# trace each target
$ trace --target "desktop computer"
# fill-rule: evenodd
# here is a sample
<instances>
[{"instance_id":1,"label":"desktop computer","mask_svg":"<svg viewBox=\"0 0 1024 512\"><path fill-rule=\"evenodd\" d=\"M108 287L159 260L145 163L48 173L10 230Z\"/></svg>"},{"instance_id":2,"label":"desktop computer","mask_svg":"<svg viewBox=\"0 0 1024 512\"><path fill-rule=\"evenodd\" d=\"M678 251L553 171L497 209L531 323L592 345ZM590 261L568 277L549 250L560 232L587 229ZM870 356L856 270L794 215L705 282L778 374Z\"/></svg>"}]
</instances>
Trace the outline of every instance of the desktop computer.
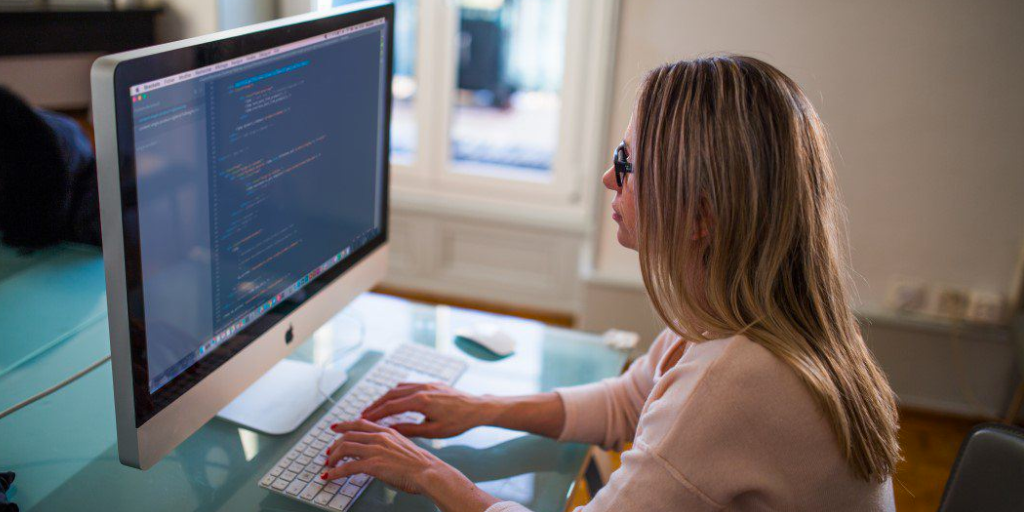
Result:
<instances>
[{"instance_id":1,"label":"desktop computer","mask_svg":"<svg viewBox=\"0 0 1024 512\"><path fill-rule=\"evenodd\" d=\"M93 66L92 81L119 458L123 464L143 469L151 467L268 372L346 304L379 281L386 271L388 247L389 128L394 7L387 2L367 2L344 8L306 15L101 58ZM325 417L342 418L408 375L451 382L461 373L460 362L417 352L387 358L356 395L338 403ZM335 483L328 496L294 471L297 458L307 470L315 458L311 452L287 457L259 484L331 510L349 503L366 480ZM314 434L317 448L325 442L322 428L300 439L296 447L308 452ZM263 407L284 414L301 414L289 424L297 427L308 413Z\"/></svg>"}]
</instances>

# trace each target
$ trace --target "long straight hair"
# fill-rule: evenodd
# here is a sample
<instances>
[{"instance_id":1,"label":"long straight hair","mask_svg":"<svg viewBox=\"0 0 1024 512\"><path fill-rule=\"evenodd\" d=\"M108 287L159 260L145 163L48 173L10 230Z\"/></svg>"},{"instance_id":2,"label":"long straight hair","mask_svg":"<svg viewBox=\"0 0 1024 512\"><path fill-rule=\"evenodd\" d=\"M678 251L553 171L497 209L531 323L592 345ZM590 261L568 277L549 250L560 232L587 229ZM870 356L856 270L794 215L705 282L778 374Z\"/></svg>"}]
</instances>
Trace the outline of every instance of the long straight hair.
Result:
<instances>
[{"instance_id":1,"label":"long straight hair","mask_svg":"<svg viewBox=\"0 0 1024 512\"><path fill-rule=\"evenodd\" d=\"M748 56L725 56L673 63L651 70L642 84L634 117L636 132L634 158L638 215L636 230L643 280L658 314L675 333L696 343L720 333L742 334L783 360L807 386L825 415L854 474L865 480L882 481L890 477L899 458L898 417L894 396L885 376L864 343L850 305L841 207L824 127L812 105L794 81L769 64Z\"/></svg>"}]
</instances>

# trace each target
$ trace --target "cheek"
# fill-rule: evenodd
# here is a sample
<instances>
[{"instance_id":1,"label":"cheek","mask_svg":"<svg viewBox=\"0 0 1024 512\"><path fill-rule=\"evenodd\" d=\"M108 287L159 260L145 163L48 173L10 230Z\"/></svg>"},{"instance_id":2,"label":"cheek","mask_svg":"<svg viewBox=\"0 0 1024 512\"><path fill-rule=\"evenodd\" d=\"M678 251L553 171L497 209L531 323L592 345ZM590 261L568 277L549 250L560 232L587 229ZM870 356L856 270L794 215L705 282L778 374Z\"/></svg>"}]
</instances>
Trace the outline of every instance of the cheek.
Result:
<instances>
[{"instance_id":1,"label":"cheek","mask_svg":"<svg viewBox=\"0 0 1024 512\"><path fill-rule=\"evenodd\" d=\"M636 192L630 182L627 182L626 187L623 188L620 200L620 210L622 214L623 220L628 222L632 226L635 221L636 215Z\"/></svg>"}]
</instances>

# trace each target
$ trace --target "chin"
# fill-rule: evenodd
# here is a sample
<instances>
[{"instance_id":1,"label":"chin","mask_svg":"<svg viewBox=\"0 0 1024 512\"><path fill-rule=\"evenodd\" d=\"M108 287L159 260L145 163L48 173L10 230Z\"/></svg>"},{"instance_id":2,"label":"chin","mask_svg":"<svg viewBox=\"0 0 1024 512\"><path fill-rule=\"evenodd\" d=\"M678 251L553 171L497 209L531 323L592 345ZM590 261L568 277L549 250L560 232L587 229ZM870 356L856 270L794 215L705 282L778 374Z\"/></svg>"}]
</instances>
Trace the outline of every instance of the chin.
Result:
<instances>
[{"instance_id":1,"label":"chin","mask_svg":"<svg viewBox=\"0 0 1024 512\"><path fill-rule=\"evenodd\" d=\"M620 245L628 249L636 250L636 245L634 237L633 237L620 226L617 232L617 240Z\"/></svg>"}]
</instances>

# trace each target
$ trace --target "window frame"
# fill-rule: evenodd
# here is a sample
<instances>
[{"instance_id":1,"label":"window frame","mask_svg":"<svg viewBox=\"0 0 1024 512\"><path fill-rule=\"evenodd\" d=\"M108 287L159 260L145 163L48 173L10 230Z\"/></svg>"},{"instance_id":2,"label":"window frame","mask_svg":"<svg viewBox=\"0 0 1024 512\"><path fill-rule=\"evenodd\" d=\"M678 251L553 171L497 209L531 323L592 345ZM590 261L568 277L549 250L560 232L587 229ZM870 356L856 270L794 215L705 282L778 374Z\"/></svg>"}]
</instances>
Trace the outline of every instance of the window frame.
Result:
<instances>
[{"instance_id":1,"label":"window frame","mask_svg":"<svg viewBox=\"0 0 1024 512\"><path fill-rule=\"evenodd\" d=\"M567 0L565 59L560 100L558 139L549 178L542 181L512 179L456 171L450 157L452 124L455 104L458 57L459 0L418 0L417 5L415 82L417 87L413 103L416 126L416 150L408 163L392 161L392 205L399 210L467 215L581 232L588 231L600 187L594 184L608 165L605 145L620 0Z\"/></svg>"}]
</instances>

